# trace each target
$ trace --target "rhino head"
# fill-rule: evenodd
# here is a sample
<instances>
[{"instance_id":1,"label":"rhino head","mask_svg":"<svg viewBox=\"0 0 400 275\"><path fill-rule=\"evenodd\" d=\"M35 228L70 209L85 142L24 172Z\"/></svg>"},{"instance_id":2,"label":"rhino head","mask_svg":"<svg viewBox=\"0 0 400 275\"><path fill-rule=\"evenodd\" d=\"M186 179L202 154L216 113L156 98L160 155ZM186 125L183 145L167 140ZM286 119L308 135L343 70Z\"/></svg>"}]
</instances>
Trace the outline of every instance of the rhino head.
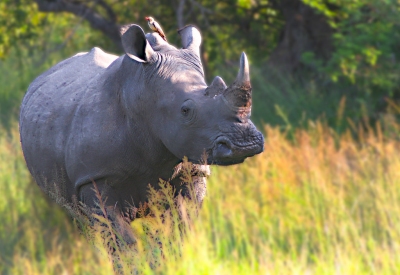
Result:
<instances>
[{"instance_id":1,"label":"rhino head","mask_svg":"<svg viewBox=\"0 0 400 275\"><path fill-rule=\"evenodd\" d=\"M207 164L229 165L243 162L246 158L263 152L264 139L261 133L250 120L252 101L252 90L250 80L248 60L244 52L241 56L239 69L236 79L231 85L227 86L223 80L217 76L208 87L206 84L200 54L201 34L194 26L188 26L178 31L182 40L183 49L178 49L166 42L156 33L145 35L142 29L136 25L129 25L122 33L122 41L127 57L134 62L141 63L144 80L144 84L141 100L150 107L140 109L152 132L167 149L180 160L185 156L194 163L199 163L207 155Z\"/></svg>"}]
</instances>

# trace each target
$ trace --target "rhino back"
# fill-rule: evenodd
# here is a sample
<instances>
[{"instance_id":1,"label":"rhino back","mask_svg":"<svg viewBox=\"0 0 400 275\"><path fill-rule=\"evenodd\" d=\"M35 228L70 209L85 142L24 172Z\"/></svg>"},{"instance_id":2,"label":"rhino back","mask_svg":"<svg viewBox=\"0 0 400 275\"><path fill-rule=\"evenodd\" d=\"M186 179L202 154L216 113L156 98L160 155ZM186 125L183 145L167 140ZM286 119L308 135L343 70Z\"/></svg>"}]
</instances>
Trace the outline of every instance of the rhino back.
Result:
<instances>
[{"instance_id":1,"label":"rhino back","mask_svg":"<svg viewBox=\"0 0 400 275\"><path fill-rule=\"evenodd\" d=\"M78 54L56 65L41 75L30 85L21 105L20 124L21 142L24 154L28 167L38 183L43 186L46 181L64 180L68 182L68 177L62 175L67 173L65 161L68 153L67 144L71 137L72 125L79 123L77 113L83 104L90 109L95 102L94 97L98 97L99 89L95 88L110 64L117 59L117 56L107 54L95 47L90 52Z\"/></svg>"},{"instance_id":2,"label":"rhino back","mask_svg":"<svg viewBox=\"0 0 400 275\"><path fill-rule=\"evenodd\" d=\"M70 88L64 89L63 88L73 85L87 84L89 82L97 75L103 72L113 61L117 59L117 56L106 53L96 47L87 53L80 53L57 64L36 78L30 85L22 103L21 110L23 110L26 104L32 105L31 97L38 98L40 102L42 96L45 94L51 95L53 94L62 95L62 91L70 91Z\"/></svg>"}]
</instances>

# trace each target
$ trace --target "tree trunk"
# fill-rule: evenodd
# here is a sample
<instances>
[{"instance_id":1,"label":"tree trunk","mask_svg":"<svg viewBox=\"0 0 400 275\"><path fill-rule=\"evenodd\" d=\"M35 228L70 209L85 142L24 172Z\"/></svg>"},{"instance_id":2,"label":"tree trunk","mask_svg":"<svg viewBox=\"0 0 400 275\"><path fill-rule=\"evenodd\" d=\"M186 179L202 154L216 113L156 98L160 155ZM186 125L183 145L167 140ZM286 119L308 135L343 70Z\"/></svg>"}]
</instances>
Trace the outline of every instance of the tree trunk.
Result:
<instances>
[{"instance_id":1,"label":"tree trunk","mask_svg":"<svg viewBox=\"0 0 400 275\"><path fill-rule=\"evenodd\" d=\"M90 7L84 4L84 2L61 0L33 0L38 4L39 11L44 12L52 12L56 13L67 12L71 13L88 21L92 28L100 31L113 41L120 49L123 49L120 37L119 32L120 25L116 23L116 16L113 10L107 3L102 0L98 0L93 3L97 4L92 7ZM96 11L96 8L102 8L105 12L106 16L102 16L99 12Z\"/></svg>"},{"instance_id":2,"label":"tree trunk","mask_svg":"<svg viewBox=\"0 0 400 275\"><path fill-rule=\"evenodd\" d=\"M276 7L281 13L285 21L285 25L281 33L277 46L272 53L269 59L268 64L279 71L287 73L292 73L304 69L313 69L312 66L306 66L301 59L304 52L313 52L316 58L324 61L328 60L333 49L332 40L333 29L329 25L325 16L316 12L315 10L305 4L300 0L282 0L276 3Z\"/></svg>"}]
</instances>

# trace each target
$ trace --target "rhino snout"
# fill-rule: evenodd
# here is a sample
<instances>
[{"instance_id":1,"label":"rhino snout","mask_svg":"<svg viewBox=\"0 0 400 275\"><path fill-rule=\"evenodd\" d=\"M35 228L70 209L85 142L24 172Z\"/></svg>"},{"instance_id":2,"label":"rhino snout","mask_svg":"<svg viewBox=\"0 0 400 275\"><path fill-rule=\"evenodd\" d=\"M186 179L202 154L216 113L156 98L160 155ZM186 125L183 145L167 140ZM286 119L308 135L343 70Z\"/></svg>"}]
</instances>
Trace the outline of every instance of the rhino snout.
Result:
<instances>
[{"instance_id":1,"label":"rhino snout","mask_svg":"<svg viewBox=\"0 0 400 275\"><path fill-rule=\"evenodd\" d=\"M262 133L258 132L248 140L244 142L236 143L232 142L232 140L225 136L219 137L216 140L212 152L212 160L210 163L221 165L227 165L241 163L247 158L263 152L264 148L264 139Z\"/></svg>"},{"instance_id":2,"label":"rhino snout","mask_svg":"<svg viewBox=\"0 0 400 275\"><path fill-rule=\"evenodd\" d=\"M216 159L221 159L228 158L232 157L233 153L232 148L232 143L225 137L220 137L216 140L213 152L213 158Z\"/></svg>"}]
</instances>

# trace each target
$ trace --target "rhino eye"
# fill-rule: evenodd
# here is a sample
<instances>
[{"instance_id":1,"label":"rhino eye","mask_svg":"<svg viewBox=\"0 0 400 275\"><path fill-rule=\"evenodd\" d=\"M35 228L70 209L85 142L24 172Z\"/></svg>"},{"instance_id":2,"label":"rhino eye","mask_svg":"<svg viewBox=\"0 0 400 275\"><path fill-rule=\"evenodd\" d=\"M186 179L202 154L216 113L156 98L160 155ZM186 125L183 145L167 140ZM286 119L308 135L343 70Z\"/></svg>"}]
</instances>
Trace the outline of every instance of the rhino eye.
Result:
<instances>
[{"instance_id":1,"label":"rhino eye","mask_svg":"<svg viewBox=\"0 0 400 275\"><path fill-rule=\"evenodd\" d=\"M186 122L192 121L192 120L195 116L196 105L194 101L190 99L187 99L181 106L181 107L180 111L182 116Z\"/></svg>"},{"instance_id":2,"label":"rhino eye","mask_svg":"<svg viewBox=\"0 0 400 275\"><path fill-rule=\"evenodd\" d=\"M185 116L187 116L189 114L190 108L186 106L183 106L181 109L181 113Z\"/></svg>"}]
</instances>

